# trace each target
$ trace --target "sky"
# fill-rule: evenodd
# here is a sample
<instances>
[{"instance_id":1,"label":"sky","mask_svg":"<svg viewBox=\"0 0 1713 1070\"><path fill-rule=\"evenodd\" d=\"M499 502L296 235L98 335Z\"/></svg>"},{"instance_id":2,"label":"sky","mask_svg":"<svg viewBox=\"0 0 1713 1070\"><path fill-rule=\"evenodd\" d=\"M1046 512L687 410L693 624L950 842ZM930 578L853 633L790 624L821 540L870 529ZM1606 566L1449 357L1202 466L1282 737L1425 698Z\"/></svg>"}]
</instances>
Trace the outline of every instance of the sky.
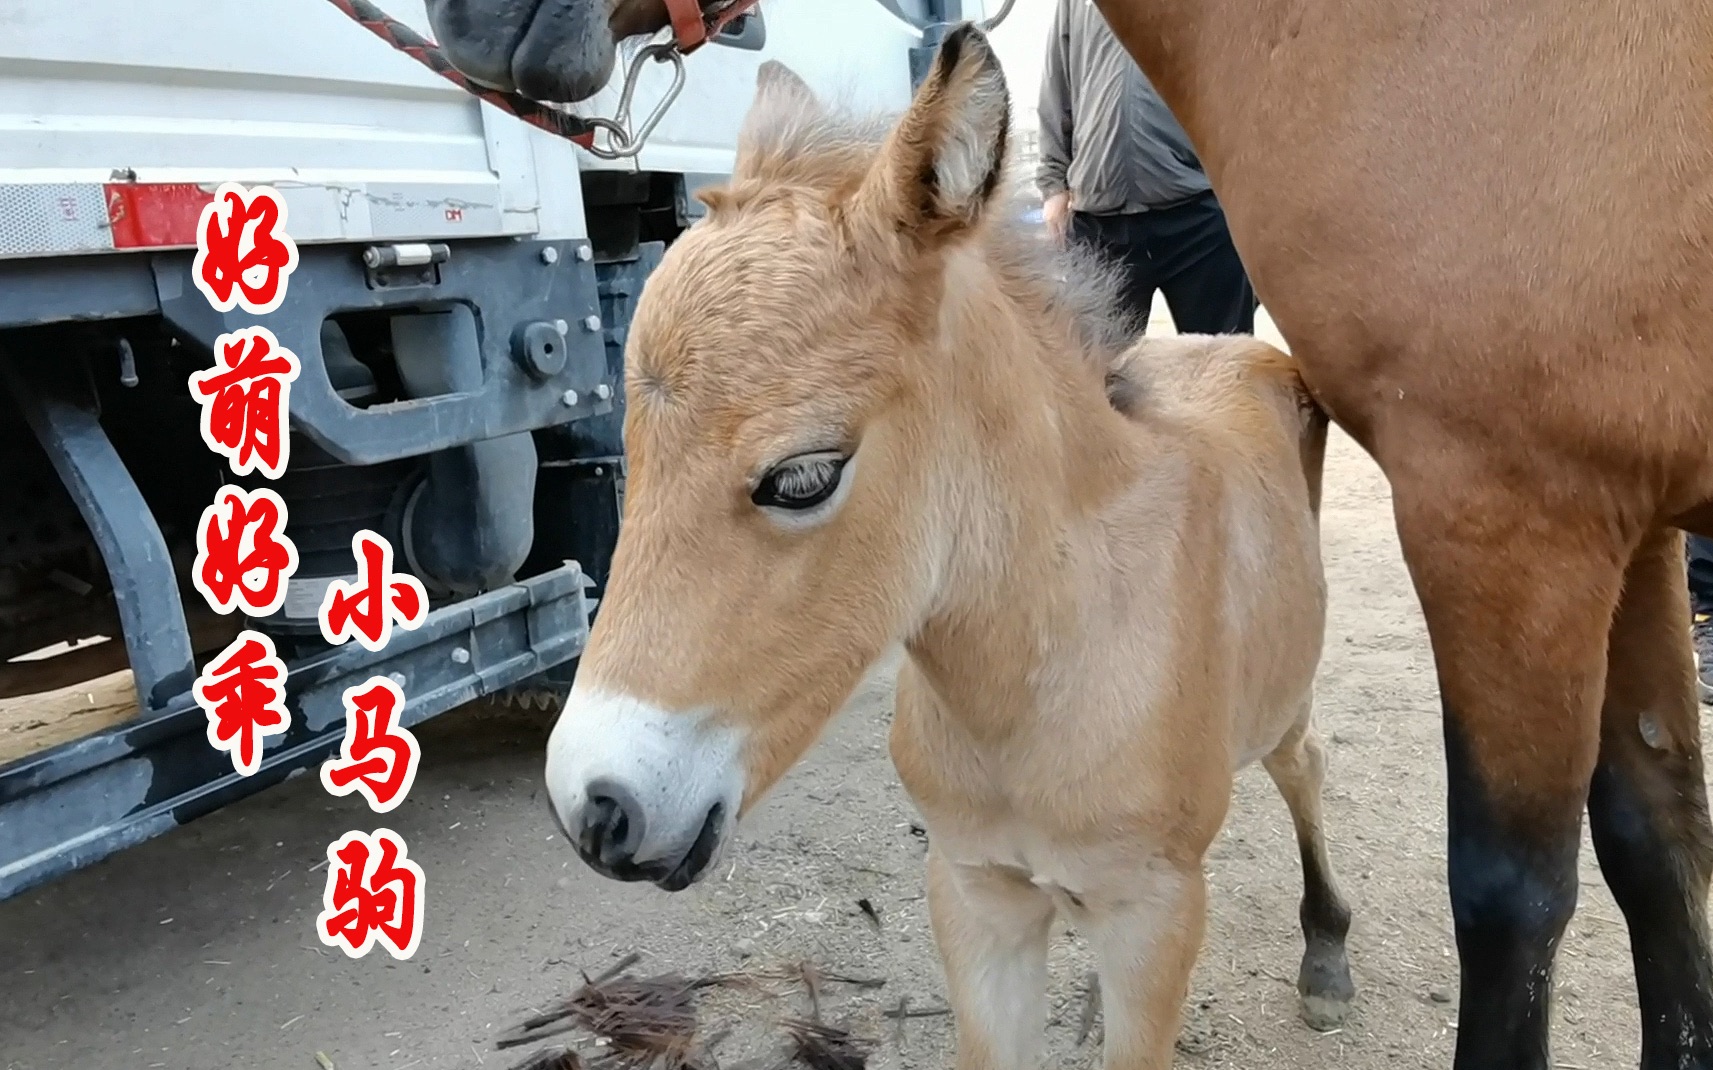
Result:
<instances>
[{"instance_id":1,"label":"sky","mask_svg":"<svg viewBox=\"0 0 1713 1070\"><path fill-rule=\"evenodd\" d=\"M1036 110L1042 62L1048 34L1057 0L1017 0L1005 22L991 34L990 40L1004 67L1013 102L1014 120L1018 126L1034 129L1037 125ZM1002 0L966 0L966 14L974 15L978 4L984 3L987 11L996 13Z\"/></svg>"}]
</instances>

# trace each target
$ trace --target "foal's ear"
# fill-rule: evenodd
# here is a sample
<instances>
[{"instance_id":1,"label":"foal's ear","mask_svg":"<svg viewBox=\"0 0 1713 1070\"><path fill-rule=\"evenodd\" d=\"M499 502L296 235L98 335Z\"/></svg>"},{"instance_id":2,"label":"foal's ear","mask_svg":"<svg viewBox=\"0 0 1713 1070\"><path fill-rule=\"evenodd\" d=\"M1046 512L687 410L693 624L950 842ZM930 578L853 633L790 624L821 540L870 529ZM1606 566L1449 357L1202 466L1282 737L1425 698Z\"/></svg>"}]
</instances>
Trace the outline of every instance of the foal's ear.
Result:
<instances>
[{"instance_id":1,"label":"foal's ear","mask_svg":"<svg viewBox=\"0 0 1713 1070\"><path fill-rule=\"evenodd\" d=\"M947 34L908 111L889 136L858 197L888 213L899 228L927 236L948 234L975 225L998 188L1005 160L1010 111L1008 92L1000 63L981 30L965 22Z\"/></svg>"},{"instance_id":2,"label":"foal's ear","mask_svg":"<svg viewBox=\"0 0 1713 1070\"><path fill-rule=\"evenodd\" d=\"M812 89L798 74L785 64L775 59L768 59L759 65L757 72L757 102L773 97L787 99L796 109L813 110L818 109L818 101Z\"/></svg>"},{"instance_id":3,"label":"foal's ear","mask_svg":"<svg viewBox=\"0 0 1713 1070\"><path fill-rule=\"evenodd\" d=\"M756 78L756 95L739 132L738 153L740 161L765 156L778 144L783 133L794 125L820 115L822 107L814 92L802 78L783 63L770 59L759 65Z\"/></svg>"}]
</instances>

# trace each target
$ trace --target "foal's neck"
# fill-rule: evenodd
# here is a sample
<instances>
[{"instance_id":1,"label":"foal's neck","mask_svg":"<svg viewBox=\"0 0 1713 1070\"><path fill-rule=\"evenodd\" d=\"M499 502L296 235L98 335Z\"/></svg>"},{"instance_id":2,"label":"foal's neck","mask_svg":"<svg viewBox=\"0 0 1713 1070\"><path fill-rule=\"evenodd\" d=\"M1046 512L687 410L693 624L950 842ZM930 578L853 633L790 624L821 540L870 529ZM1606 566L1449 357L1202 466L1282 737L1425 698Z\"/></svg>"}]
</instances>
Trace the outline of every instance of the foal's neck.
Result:
<instances>
[{"instance_id":1,"label":"foal's neck","mask_svg":"<svg viewBox=\"0 0 1713 1070\"><path fill-rule=\"evenodd\" d=\"M906 647L945 703L971 721L971 731L1008 733L1031 713L1030 677L1081 628L1076 618L1088 591L1121 582L1102 514L1140 478L1161 444L1159 426L1123 417L1107 400L1101 367L1067 318L1042 317L993 286L960 284L954 267L941 322L943 348L936 358L951 406L941 442L948 548L933 609Z\"/></svg>"}]
</instances>

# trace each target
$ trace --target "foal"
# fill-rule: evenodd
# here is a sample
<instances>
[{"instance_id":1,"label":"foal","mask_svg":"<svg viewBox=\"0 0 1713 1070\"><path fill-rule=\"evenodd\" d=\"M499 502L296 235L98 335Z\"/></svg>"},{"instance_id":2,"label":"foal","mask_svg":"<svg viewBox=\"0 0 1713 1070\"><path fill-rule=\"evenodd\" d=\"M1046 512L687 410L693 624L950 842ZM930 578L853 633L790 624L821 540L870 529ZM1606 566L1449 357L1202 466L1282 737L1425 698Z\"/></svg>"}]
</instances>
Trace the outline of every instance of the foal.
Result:
<instances>
[{"instance_id":1,"label":"foal","mask_svg":"<svg viewBox=\"0 0 1713 1070\"><path fill-rule=\"evenodd\" d=\"M929 829L928 903L955 1010L961 1068L1032 1067L1042 1044L1049 924L1067 914L1100 949L1109 1069L1168 1067L1205 919L1204 855L1226 816L1235 769L1261 758L1290 806L1303 856L1306 951L1299 983L1311 1025L1336 1023L1353 994L1344 947L1350 914L1335 886L1320 825L1323 754L1311 723L1311 689L1325 626L1316 505L1326 422L1304 395L1291 358L1251 338L1144 340L1121 352L1104 304L1054 279L1052 263L1003 216L999 191L1010 107L998 63L981 35L966 28L950 35L910 109L890 132L832 118L795 77L769 66L746 124L732 185L706 196L710 214L670 250L642 296L627 360L629 496L606 597L547 757L553 811L589 865L607 875L681 890L708 871L739 818L800 757L872 667L903 645L891 753Z\"/></svg>"}]
</instances>

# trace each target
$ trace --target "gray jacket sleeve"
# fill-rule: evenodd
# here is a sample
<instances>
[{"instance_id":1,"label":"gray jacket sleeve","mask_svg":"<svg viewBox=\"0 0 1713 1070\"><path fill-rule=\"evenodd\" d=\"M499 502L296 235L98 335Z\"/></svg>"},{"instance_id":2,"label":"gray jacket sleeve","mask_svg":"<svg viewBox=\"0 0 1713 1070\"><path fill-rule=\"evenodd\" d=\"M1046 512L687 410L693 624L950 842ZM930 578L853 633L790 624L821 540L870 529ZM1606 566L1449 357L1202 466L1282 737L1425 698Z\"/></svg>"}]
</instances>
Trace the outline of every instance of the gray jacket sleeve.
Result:
<instances>
[{"instance_id":1,"label":"gray jacket sleeve","mask_svg":"<svg viewBox=\"0 0 1713 1070\"><path fill-rule=\"evenodd\" d=\"M1044 199L1067 190L1072 140L1072 99L1068 68L1069 28L1066 0L1059 0L1042 70L1038 110L1039 163L1035 181Z\"/></svg>"}]
</instances>

